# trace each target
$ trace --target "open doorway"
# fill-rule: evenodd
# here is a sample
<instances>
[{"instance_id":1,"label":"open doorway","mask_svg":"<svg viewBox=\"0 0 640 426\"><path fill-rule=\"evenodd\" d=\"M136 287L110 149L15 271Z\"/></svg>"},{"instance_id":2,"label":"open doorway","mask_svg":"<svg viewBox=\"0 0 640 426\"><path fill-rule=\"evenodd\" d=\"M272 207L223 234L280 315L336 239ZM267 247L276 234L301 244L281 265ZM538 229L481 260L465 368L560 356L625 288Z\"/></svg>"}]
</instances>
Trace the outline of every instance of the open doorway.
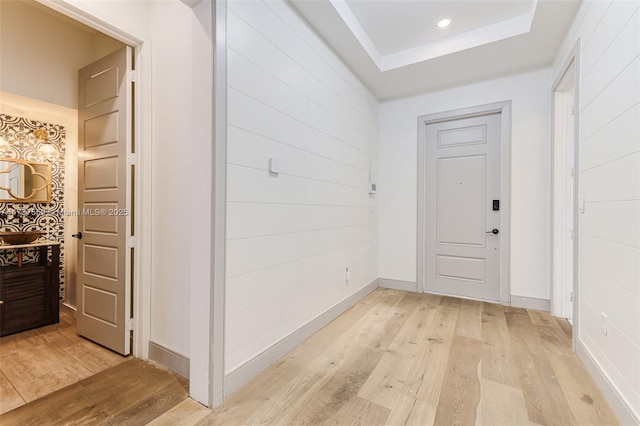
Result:
<instances>
[{"instance_id":1,"label":"open doorway","mask_svg":"<svg viewBox=\"0 0 640 426\"><path fill-rule=\"evenodd\" d=\"M222 395L224 304L224 158L224 121L218 118L224 109L224 97L213 95L225 92L224 72L214 72L214 40L217 71L225 67L224 31L219 31L224 25L213 26L213 19L224 24L223 2L201 1L141 2L119 1L108 2L37 0L37 2L133 48L136 67L134 130L136 152L134 264L133 313L133 355L143 359L148 358L190 377L189 392L195 399L209 405L215 398L210 390L215 386L215 395ZM33 52L17 51L16 58L37 58L36 66L23 66L17 79L24 80L36 70L53 72L55 62ZM29 89L36 94L60 92L55 84L35 84ZM181 191L186 183L205 187L199 192ZM189 257L177 256L176 246L191 248ZM57 45L46 40L46 53L58 52ZM2 52L9 54L4 45L14 40L2 36ZM19 37L32 37L31 31L22 31ZM176 178L173 171L189 171ZM209 183L216 188L214 192L207 189ZM8 76L2 71L2 83ZM184 268L174 266L180 261ZM213 147L216 151L214 168Z\"/></svg>"},{"instance_id":2,"label":"open doorway","mask_svg":"<svg viewBox=\"0 0 640 426\"><path fill-rule=\"evenodd\" d=\"M576 47L565 63L560 75L552 87L553 140L552 145L552 201L552 272L552 315L565 318L575 327L573 319L576 317L575 302L577 295L577 254L576 233L578 201L577 196L578 130L578 84L579 78L577 53L579 48Z\"/></svg>"},{"instance_id":3,"label":"open doorway","mask_svg":"<svg viewBox=\"0 0 640 426\"><path fill-rule=\"evenodd\" d=\"M64 266L60 275L62 304L59 323L3 337L1 343L3 362L0 378L3 389L14 389L7 403L3 397L2 412L16 407L103 370L127 359L76 335L76 310L80 296L77 284L76 241L70 235L77 232L79 215L77 178L78 174L78 106L75 102L78 96L77 73L79 69L112 52L124 48L123 43L35 2L2 2L2 23L3 55L7 55L2 67L2 95L1 104L3 117L9 117L13 127L25 126L24 132L11 131L11 135L24 134L28 140L32 130L42 128L57 132L52 141L61 155L53 173L53 201L42 206L34 205L34 216L28 218L41 227L46 223L48 229L47 240L62 243L64 247ZM34 150L25 145L15 156L31 156ZM28 38L24 32L25 22L29 27Z\"/></svg>"}]
</instances>

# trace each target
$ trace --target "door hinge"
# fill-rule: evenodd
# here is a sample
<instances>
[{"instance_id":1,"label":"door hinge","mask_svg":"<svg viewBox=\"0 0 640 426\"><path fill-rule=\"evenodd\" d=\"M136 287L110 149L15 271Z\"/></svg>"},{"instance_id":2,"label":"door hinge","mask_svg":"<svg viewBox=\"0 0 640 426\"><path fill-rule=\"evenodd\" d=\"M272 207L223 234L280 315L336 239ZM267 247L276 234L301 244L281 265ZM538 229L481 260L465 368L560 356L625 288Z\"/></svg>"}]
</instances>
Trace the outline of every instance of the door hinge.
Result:
<instances>
[{"instance_id":1,"label":"door hinge","mask_svg":"<svg viewBox=\"0 0 640 426\"><path fill-rule=\"evenodd\" d=\"M137 161L137 157L136 154L130 153L128 154L127 155L127 165L130 166L132 165L136 165Z\"/></svg>"},{"instance_id":2,"label":"door hinge","mask_svg":"<svg viewBox=\"0 0 640 426\"><path fill-rule=\"evenodd\" d=\"M134 318L131 318L126 321L126 331L133 331L134 329Z\"/></svg>"},{"instance_id":3,"label":"door hinge","mask_svg":"<svg viewBox=\"0 0 640 426\"><path fill-rule=\"evenodd\" d=\"M574 177L575 176L575 172L573 167L570 167L569 170L569 175L570 177Z\"/></svg>"},{"instance_id":4,"label":"door hinge","mask_svg":"<svg viewBox=\"0 0 640 426\"><path fill-rule=\"evenodd\" d=\"M134 236L128 236L126 242L126 247L129 248L135 248L135 240Z\"/></svg>"},{"instance_id":5,"label":"door hinge","mask_svg":"<svg viewBox=\"0 0 640 426\"><path fill-rule=\"evenodd\" d=\"M571 229L569 231L569 236L572 241L574 238L574 231L575 230Z\"/></svg>"},{"instance_id":6,"label":"door hinge","mask_svg":"<svg viewBox=\"0 0 640 426\"><path fill-rule=\"evenodd\" d=\"M127 71L127 81L130 82L136 82L137 76L136 71L134 70L131 70Z\"/></svg>"},{"instance_id":7,"label":"door hinge","mask_svg":"<svg viewBox=\"0 0 640 426\"><path fill-rule=\"evenodd\" d=\"M571 115L575 115L575 105L572 105L571 110Z\"/></svg>"},{"instance_id":8,"label":"door hinge","mask_svg":"<svg viewBox=\"0 0 640 426\"><path fill-rule=\"evenodd\" d=\"M571 291L569 295L569 301L573 301L574 295L573 291Z\"/></svg>"}]
</instances>

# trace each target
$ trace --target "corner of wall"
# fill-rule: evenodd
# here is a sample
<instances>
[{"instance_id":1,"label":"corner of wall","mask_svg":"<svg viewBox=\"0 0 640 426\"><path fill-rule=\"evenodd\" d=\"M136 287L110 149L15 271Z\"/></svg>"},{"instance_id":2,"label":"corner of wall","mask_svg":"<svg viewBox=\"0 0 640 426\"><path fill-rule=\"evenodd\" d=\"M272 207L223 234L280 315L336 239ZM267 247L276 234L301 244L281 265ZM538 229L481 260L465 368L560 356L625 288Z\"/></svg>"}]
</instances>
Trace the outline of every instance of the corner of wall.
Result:
<instances>
[{"instance_id":1,"label":"corner of wall","mask_svg":"<svg viewBox=\"0 0 640 426\"><path fill-rule=\"evenodd\" d=\"M189 378L190 368L190 362L189 358L152 341L149 341L149 345L148 356L149 360L153 361L173 371L183 377L187 379Z\"/></svg>"}]
</instances>

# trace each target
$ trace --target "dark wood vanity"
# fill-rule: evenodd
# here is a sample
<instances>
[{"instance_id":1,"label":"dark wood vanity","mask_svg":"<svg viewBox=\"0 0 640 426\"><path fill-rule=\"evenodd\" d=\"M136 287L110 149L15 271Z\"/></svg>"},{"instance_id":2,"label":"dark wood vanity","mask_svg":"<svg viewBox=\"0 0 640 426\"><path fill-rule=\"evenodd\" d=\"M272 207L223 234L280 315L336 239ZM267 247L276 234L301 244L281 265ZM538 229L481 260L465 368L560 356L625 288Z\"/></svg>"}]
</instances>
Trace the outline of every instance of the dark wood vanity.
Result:
<instances>
[{"instance_id":1,"label":"dark wood vanity","mask_svg":"<svg viewBox=\"0 0 640 426\"><path fill-rule=\"evenodd\" d=\"M38 262L30 263L17 262L21 265L1 266L0 271L0 336L11 334L42 326L59 322L59 263L60 243L53 242L16 245L0 245L0 256L7 250L38 250Z\"/></svg>"}]
</instances>

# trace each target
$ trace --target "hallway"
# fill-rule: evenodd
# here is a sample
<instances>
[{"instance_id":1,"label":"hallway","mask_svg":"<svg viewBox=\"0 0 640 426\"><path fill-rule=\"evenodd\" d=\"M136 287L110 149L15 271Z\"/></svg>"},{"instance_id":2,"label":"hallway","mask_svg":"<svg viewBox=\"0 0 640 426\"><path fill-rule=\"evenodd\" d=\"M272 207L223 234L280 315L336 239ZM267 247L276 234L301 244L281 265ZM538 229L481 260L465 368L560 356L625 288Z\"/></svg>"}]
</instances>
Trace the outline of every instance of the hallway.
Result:
<instances>
[{"instance_id":1,"label":"hallway","mask_svg":"<svg viewBox=\"0 0 640 426\"><path fill-rule=\"evenodd\" d=\"M45 424L76 424L81 421L95 424L214 425L270 424L276 425L327 424L400 425L458 424L515 425L534 423L542 425L617 425L618 421L578 358L571 351L571 328L567 322L542 312L454 298L379 288L259 375L213 411L206 409L187 397L185 380L151 363L133 359L1 416L0 424L31 424L49 419Z\"/></svg>"},{"instance_id":2,"label":"hallway","mask_svg":"<svg viewBox=\"0 0 640 426\"><path fill-rule=\"evenodd\" d=\"M544 425L616 425L618 421L581 362L571 350L571 328L565 320L555 318L544 312L427 294L419 294L379 288L262 373L205 418L200 424L263 424L286 425L315 424L412 425L449 424L517 425L533 423Z\"/></svg>"}]
</instances>

